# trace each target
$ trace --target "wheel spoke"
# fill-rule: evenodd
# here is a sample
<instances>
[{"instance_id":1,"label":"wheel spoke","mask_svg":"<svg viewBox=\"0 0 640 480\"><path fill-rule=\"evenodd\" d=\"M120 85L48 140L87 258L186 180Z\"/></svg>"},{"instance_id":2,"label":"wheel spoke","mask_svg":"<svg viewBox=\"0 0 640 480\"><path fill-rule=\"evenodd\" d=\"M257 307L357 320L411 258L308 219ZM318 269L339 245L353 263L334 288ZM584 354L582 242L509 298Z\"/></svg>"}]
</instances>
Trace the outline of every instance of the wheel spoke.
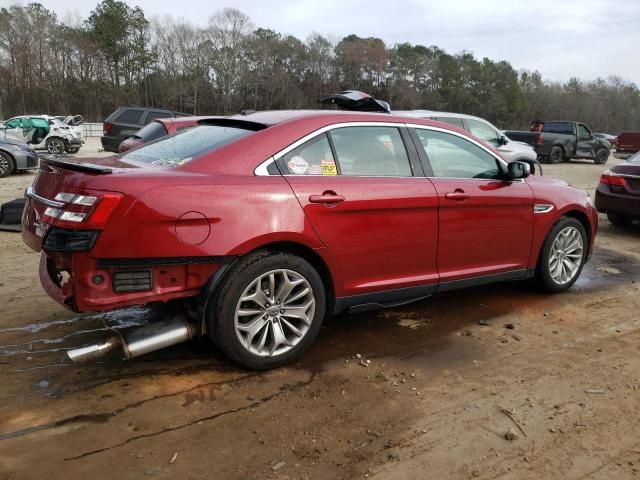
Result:
<instances>
[{"instance_id":1,"label":"wheel spoke","mask_svg":"<svg viewBox=\"0 0 640 480\"><path fill-rule=\"evenodd\" d=\"M285 304L289 304L294 302L304 297L310 292L310 288L304 288L299 292L292 297L283 302Z\"/></svg>"},{"instance_id":2,"label":"wheel spoke","mask_svg":"<svg viewBox=\"0 0 640 480\"><path fill-rule=\"evenodd\" d=\"M297 336L302 338L303 333L291 323L287 320L285 318L281 318L281 323L285 326Z\"/></svg>"},{"instance_id":3,"label":"wheel spoke","mask_svg":"<svg viewBox=\"0 0 640 480\"><path fill-rule=\"evenodd\" d=\"M248 346L250 346L255 335L267 324L268 320L263 318L263 316L261 316L256 319L250 323L245 325L238 325L237 329L246 332L246 342Z\"/></svg>"},{"instance_id":4,"label":"wheel spoke","mask_svg":"<svg viewBox=\"0 0 640 480\"><path fill-rule=\"evenodd\" d=\"M281 324L277 321L271 322L271 326L273 337L273 343L269 353L272 356L278 348L282 345L288 346L292 346L291 342L287 339L283 331Z\"/></svg>"}]
</instances>

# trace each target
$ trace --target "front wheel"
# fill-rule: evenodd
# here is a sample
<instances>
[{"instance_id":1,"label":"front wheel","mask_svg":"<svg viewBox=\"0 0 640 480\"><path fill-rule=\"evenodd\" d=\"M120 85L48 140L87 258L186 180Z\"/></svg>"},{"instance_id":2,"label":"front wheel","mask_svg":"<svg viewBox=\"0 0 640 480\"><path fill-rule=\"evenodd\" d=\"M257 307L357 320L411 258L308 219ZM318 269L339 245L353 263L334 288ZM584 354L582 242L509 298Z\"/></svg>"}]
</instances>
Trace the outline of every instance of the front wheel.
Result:
<instances>
[{"instance_id":1,"label":"front wheel","mask_svg":"<svg viewBox=\"0 0 640 480\"><path fill-rule=\"evenodd\" d=\"M81 147L68 147L67 149L66 147L66 152L70 154L74 154L79 152L80 148Z\"/></svg>"},{"instance_id":2,"label":"front wheel","mask_svg":"<svg viewBox=\"0 0 640 480\"><path fill-rule=\"evenodd\" d=\"M4 152L0 152L0 178L4 178L12 174L15 170L15 163L13 159L9 154Z\"/></svg>"},{"instance_id":3,"label":"front wheel","mask_svg":"<svg viewBox=\"0 0 640 480\"><path fill-rule=\"evenodd\" d=\"M584 227L580 221L569 217L563 217L553 226L543 244L536 272L536 277L540 285L544 290L554 293L565 291L573 285L579 276L586 260L588 248L588 238Z\"/></svg>"},{"instance_id":4,"label":"front wheel","mask_svg":"<svg viewBox=\"0 0 640 480\"><path fill-rule=\"evenodd\" d=\"M259 370L279 367L288 363L299 356L313 342L319 331L325 314L326 304L325 289L319 273L303 258L288 253L258 252L241 259L227 275L218 291L214 293L213 307L207 317L209 331L216 345L233 361L246 367Z\"/></svg>"},{"instance_id":5,"label":"front wheel","mask_svg":"<svg viewBox=\"0 0 640 480\"><path fill-rule=\"evenodd\" d=\"M55 154L61 154L65 152L65 146L64 141L58 138L51 138L46 141L46 148L48 153Z\"/></svg>"},{"instance_id":6,"label":"front wheel","mask_svg":"<svg viewBox=\"0 0 640 480\"><path fill-rule=\"evenodd\" d=\"M610 152L607 148L602 148L596 151L596 155L594 159L595 164L601 165L606 163L608 159Z\"/></svg>"},{"instance_id":7,"label":"front wheel","mask_svg":"<svg viewBox=\"0 0 640 480\"><path fill-rule=\"evenodd\" d=\"M551 150L548 157L549 161L549 163L553 164L557 164L563 161L564 157L564 153L561 147L557 146L553 146Z\"/></svg>"}]
</instances>

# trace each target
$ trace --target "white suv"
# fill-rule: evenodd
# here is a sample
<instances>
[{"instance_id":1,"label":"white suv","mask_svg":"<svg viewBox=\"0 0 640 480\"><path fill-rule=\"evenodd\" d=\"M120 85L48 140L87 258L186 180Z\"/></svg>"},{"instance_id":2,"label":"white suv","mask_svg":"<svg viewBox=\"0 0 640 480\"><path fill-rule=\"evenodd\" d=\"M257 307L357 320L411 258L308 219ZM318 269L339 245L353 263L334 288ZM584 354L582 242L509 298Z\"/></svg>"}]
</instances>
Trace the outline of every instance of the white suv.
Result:
<instances>
[{"instance_id":1,"label":"white suv","mask_svg":"<svg viewBox=\"0 0 640 480\"><path fill-rule=\"evenodd\" d=\"M11 118L0 125L0 139L25 143L35 149L45 149L51 154L77 153L84 143L81 117L66 117L63 121L59 118L46 115L26 115Z\"/></svg>"},{"instance_id":2,"label":"white suv","mask_svg":"<svg viewBox=\"0 0 640 480\"><path fill-rule=\"evenodd\" d=\"M450 124L467 131L479 139L484 141L492 145L510 161L525 161L528 163L535 162L537 158L536 152L530 145L520 142L510 140L503 132L487 121L481 118L469 115L447 112L441 112L425 110L409 110L405 111L392 111L391 113L398 115L434 120Z\"/></svg>"}]
</instances>

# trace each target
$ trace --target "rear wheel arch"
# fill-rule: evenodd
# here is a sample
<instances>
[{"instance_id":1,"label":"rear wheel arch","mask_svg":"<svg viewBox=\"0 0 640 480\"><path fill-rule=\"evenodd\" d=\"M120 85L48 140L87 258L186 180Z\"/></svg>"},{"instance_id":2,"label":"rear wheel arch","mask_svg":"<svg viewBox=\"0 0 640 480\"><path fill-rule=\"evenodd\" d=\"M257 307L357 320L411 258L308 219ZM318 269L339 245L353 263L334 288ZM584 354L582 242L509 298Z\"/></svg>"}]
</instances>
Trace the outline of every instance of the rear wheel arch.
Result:
<instances>
[{"instance_id":1,"label":"rear wheel arch","mask_svg":"<svg viewBox=\"0 0 640 480\"><path fill-rule=\"evenodd\" d=\"M265 244L258 247L238 257L238 258L250 255L261 255L266 256L277 253L286 253L295 255L305 260L317 271L321 278L325 288L325 292L327 308L326 312L332 312L335 301L335 292L333 276L327 262L316 252L308 246L301 243L289 241L279 241ZM211 303L209 299L215 297L216 292L228 276L237 260L228 263L212 275L203 290L201 296L201 304L204 307L202 313L202 331L204 332L206 328L206 311L212 307Z\"/></svg>"}]
</instances>

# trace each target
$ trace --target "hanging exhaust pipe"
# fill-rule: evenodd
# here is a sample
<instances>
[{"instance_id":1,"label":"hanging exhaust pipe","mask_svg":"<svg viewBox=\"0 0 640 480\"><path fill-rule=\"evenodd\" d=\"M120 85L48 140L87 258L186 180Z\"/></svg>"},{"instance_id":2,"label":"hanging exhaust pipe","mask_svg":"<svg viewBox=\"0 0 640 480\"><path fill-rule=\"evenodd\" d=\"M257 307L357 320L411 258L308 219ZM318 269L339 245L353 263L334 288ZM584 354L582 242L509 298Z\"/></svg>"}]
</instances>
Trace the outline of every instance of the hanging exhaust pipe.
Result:
<instances>
[{"instance_id":1,"label":"hanging exhaust pipe","mask_svg":"<svg viewBox=\"0 0 640 480\"><path fill-rule=\"evenodd\" d=\"M66 353L72 361L78 363L96 360L105 356L120 348L126 360L192 339L195 334L195 328L184 317L178 316L158 321L145 326L128 332L124 332L119 336L111 338L103 342L96 343L76 349L70 350Z\"/></svg>"}]
</instances>

